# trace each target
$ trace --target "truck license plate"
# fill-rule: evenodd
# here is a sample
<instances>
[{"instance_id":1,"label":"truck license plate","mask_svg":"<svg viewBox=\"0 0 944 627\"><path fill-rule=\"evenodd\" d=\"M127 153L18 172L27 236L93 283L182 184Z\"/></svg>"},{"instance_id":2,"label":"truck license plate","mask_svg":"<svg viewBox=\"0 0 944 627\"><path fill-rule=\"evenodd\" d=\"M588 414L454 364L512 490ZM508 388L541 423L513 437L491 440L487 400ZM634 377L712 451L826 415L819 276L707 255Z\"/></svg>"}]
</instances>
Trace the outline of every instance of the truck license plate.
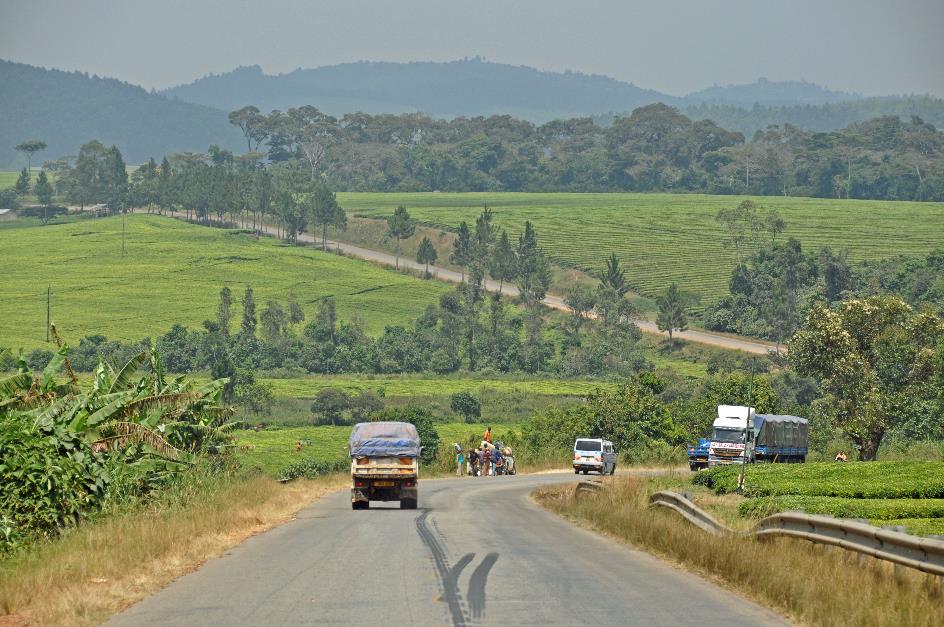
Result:
<instances>
[{"instance_id":1,"label":"truck license plate","mask_svg":"<svg viewBox=\"0 0 944 627\"><path fill-rule=\"evenodd\" d=\"M394 486L394 481L374 481L372 486L379 487L390 487Z\"/></svg>"}]
</instances>

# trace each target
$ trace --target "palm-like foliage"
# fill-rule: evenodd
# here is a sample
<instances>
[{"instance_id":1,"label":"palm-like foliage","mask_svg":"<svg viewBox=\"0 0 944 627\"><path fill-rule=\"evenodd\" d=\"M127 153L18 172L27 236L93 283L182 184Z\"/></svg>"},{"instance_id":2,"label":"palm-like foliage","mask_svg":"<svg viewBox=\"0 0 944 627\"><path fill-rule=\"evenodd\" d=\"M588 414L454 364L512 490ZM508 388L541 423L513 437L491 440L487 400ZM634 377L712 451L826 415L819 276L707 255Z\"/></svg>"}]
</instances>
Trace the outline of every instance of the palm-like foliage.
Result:
<instances>
[{"instance_id":1,"label":"palm-like foliage","mask_svg":"<svg viewBox=\"0 0 944 627\"><path fill-rule=\"evenodd\" d=\"M227 379L219 379L197 388L183 377L166 379L158 353L154 351L136 354L119 368L103 361L96 369L90 389L82 390L72 383L59 383L57 376L64 366L68 367L68 347L62 347L39 376L34 375L21 360L19 373L0 380L0 412L23 412L35 419L37 426L50 429L60 425L85 436L97 451L110 451L133 444L142 445L146 451L174 461L186 461L188 454L229 439L228 432L236 423L227 423L233 412L221 404L222 391ZM147 363L150 367L147 371L142 370Z\"/></svg>"}]
</instances>

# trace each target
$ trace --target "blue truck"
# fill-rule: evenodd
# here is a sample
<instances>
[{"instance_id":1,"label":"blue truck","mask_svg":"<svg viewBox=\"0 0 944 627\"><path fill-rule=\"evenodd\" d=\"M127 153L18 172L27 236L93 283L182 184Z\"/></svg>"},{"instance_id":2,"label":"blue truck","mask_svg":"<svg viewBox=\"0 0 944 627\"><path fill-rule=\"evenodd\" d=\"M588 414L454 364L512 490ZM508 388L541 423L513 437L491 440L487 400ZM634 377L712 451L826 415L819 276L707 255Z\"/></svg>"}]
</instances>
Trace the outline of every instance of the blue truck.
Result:
<instances>
[{"instance_id":1,"label":"blue truck","mask_svg":"<svg viewBox=\"0 0 944 627\"><path fill-rule=\"evenodd\" d=\"M709 450L711 443L710 438L700 438L697 444L688 448L688 453L690 468L691 471L696 471L700 469L708 467L709 457Z\"/></svg>"}]
</instances>

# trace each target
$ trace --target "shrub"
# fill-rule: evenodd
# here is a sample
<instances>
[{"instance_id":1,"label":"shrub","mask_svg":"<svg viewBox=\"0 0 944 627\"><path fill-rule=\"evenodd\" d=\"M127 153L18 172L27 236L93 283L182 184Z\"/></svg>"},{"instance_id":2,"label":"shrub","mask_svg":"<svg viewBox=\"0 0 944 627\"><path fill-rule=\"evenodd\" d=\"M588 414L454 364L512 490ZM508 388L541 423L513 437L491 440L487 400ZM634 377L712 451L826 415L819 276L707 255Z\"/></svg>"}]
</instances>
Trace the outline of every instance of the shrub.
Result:
<instances>
[{"instance_id":1,"label":"shrub","mask_svg":"<svg viewBox=\"0 0 944 627\"><path fill-rule=\"evenodd\" d=\"M463 417L465 422L472 423L477 422L481 415L481 408L479 400L472 394L467 391L461 391L452 395L450 401L450 408L455 412Z\"/></svg>"},{"instance_id":2,"label":"shrub","mask_svg":"<svg viewBox=\"0 0 944 627\"><path fill-rule=\"evenodd\" d=\"M59 528L77 524L83 514L101 506L109 479L102 456L92 452L87 443L80 435L60 426L48 429L37 427L33 419L22 414L0 417L0 486L4 486L0 493L0 550L11 547L20 533L43 537L55 534Z\"/></svg>"},{"instance_id":3,"label":"shrub","mask_svg":"<svg viewBox=\"0 0 944 627\"><path fill-rule=\"evenodd\" d=\"M278 480L293 480L299 478L305 478L312 479L321 476L347 470L350 464L349 460L319 461L312 457L297 462L283 469L278 475Z\"/></svg>"}]
</instances>

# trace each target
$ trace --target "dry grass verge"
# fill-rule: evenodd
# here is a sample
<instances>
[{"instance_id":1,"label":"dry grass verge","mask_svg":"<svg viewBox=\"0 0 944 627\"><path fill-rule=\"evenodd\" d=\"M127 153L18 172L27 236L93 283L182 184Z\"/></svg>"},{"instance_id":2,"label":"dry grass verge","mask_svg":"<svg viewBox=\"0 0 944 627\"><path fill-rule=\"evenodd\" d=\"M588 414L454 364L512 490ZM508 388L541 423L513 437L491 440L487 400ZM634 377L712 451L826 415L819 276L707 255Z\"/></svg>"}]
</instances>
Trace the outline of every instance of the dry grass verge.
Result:
<instances>
[{"instance_id":1,"label":"dry grass verge","mask_svg":"<svg viewBox=\"0 0 944 627\"><path fill-rule=\"evenodd\" d=\"M284 484L263 476L230 479L181 506L168 506L106 517L69 533L57 541L48 543L0 564L0 625L85 625L102 623L109 616L145 597L254 534L290 519L299 509L330 490L347 484L347 477L336 475Z\"/></svg>"},{"instance_id":2,"label":"dry grass verge","mask_svg":"<svg viewBox=\"0 0 944 627\"><path fill-rule=\"evenodd\" d=\"M940 625L943 602L941 578L925 575L841 550L790 539L760 540L737 537L715 537L698 530L673 513L648 508L648 496L654 490L646 478L617 478L605 493L575 499L572 486L555 486L542 489L535 493L535 499L544 506L572 520L676 562L781 612L802 623L817 625Z\"/></svg>"}]
</instances>

